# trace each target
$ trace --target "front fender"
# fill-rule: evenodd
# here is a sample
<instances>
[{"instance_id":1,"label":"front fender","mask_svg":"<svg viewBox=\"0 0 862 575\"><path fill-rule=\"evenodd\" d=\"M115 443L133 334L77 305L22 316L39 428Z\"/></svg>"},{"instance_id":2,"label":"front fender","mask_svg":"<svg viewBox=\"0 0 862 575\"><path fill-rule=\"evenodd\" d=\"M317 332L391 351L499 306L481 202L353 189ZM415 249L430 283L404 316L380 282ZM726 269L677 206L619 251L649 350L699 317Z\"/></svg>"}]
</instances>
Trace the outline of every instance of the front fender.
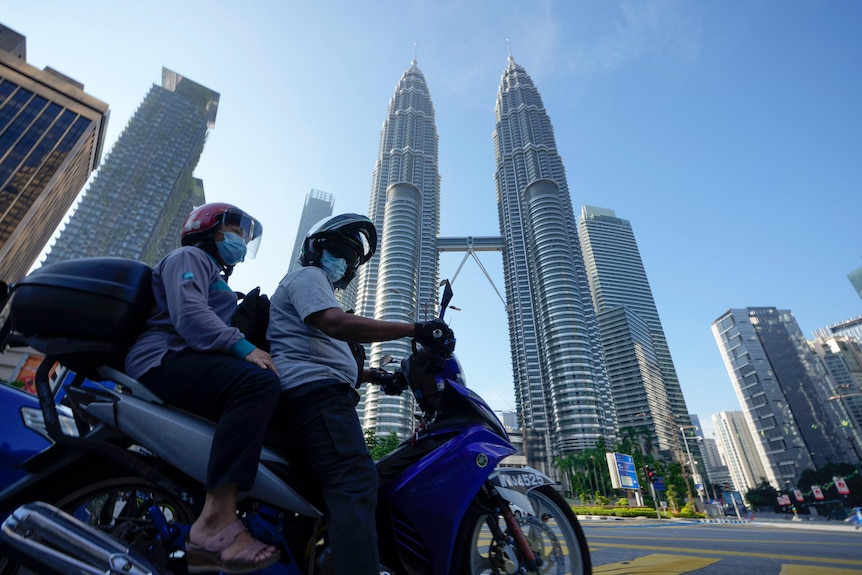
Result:
<instances>
[{"instance_id":1,"label":"front fender","mask_svg":"<svg viewBox=\"0 0 862 575\"><path fill-rule=\"evenodd\" d=\"M522 509L527 513L535 515L535 511L527 495L531 490L544 485L552 485L557 483L548 476L532 467L524 467L522 468L498 468L491 475L488 480L496 489L504 499Z\"/></svg>"}]
</instances>

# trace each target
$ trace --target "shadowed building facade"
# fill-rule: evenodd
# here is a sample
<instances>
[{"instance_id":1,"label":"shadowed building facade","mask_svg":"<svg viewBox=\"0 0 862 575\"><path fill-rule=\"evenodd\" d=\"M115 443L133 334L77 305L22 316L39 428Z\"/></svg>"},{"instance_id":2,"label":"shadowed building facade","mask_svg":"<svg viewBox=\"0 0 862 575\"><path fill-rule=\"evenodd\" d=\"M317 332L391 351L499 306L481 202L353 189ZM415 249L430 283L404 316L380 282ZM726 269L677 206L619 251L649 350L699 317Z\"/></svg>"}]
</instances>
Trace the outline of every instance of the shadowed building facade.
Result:
<instances>
[{"instance_id":1,"label":"shadowed building facade","mask_svg":"<svg viewBox=\"0 0 862 575\"><path fill-rule=\"evenodd\" d=\"M179 230L184 219L193 207L205 203L203 183L192 175L203 150L208 132L214 127L220 94L163 67L161 86L153 85L106 158L69 221L56 240L45 260L45 264L83 257L120 257L138 260L153 265L179 244Z\"/></svg>"},{"instance_id":2,"label":"shadowed building facade","mask_svg":"<svg viewBox=\"0 0 862 575\"><path fill-rule=\"evenodd\" d=\"M770 307L752 307L742 309L731 309L712 323L712 331L719 348L768 479L775 486L782 489L786 482L795 482L803 470L820 468L829 463L844 463L854 461L853 445L860 445L857 434L850 443L843 432L856 433L855 428L846 431L840 422L850 419L841 401L831 401L834 385L825 367L811 350L791 312Z\"/></svg>"},{"instance_id":3,"label":"shadowed building facade","mask_svg":"<svg viewBox=\"0 0 862 575\"><path fill-rule=\"evenodd\" d=\"M40 71L26 63L26 38L0 24L0 280L12 283L25 276L38 258L98 164L101 155L108 118L108 105L85 93L83 85L49 68Z\"/></svg>"}]
</instances>

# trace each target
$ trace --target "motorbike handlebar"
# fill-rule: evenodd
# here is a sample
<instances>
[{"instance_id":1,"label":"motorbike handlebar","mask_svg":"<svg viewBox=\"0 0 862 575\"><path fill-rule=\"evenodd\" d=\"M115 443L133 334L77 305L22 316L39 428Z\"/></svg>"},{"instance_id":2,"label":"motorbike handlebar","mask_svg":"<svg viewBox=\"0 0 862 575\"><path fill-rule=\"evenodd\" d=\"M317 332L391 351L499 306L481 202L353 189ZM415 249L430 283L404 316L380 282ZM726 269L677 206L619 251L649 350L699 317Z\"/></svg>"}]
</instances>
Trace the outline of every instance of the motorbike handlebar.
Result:
<instances>
[{"instance_id":1,"label":"motorbike handlebar","mask_svg":"<svg viewBox=\"0 0 862 575\"><path fill-rule=\"evenodd\" d=\"M404 390L408 388L408 383L401 370L397 370L392 373L386 371L381 368L371 368L369 371L371 372L370 383L374 383L380 385L386 395L401 395Z\"/></svg>"}]
</instances>

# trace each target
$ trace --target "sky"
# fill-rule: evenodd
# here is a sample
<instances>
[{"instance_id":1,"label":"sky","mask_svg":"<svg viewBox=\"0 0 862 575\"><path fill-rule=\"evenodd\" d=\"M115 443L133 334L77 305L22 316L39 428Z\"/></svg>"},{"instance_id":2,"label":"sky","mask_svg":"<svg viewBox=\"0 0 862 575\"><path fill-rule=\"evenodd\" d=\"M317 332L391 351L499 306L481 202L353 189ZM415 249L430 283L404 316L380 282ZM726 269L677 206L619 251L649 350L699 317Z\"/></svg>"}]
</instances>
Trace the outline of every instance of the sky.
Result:
<instances>
[{"instance_id":1,"label":"sky","mask_svg":"<svg viewBox=\"0 0 862 575\"><path fill-rule=\"evenodd\" d=\"M712 413L740 408L709 325L731 307L770 306L792 310L806 338L816 329L862 314L862 302L846 276L862 265L862 64L862 3L855 0L664 0L640 1L562 0L234 1L0 0L0 22L27 37L27 62L38 68L49 66L84 84L86 92L111 105L105 152L110 149L152 85L160 83L163 65L221 94L218 116L194 175L204 181L208 201L232 202L259 218L266 229L258 257L237 267L230 284L242 292L257 286L270 295L287 269L305 196L312 188L334 194L336 212L367 213L382 124L397 82L415 58L426 79L436 114L441 181L441 236L498 236L492 133L496 93L510 53L534 80L551 120L577 216L583 204L612 209L633 227L689 410L698 415L709 437ZM455 307L446 314L458 339L457 352L470 385L497 410L515 409L505 310L501 255L480 252L481 265L459 253L441 256L440 277L453 279Z\"/></svg>"}]
</instances>

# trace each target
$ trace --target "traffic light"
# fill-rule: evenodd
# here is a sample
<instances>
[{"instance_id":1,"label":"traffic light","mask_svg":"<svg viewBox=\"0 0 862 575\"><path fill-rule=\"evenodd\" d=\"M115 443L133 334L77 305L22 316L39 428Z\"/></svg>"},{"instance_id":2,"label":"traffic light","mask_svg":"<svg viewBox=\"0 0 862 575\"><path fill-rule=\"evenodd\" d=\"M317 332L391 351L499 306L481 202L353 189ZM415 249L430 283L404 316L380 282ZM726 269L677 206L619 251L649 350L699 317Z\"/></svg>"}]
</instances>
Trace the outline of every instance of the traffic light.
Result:
<instances>
[{"instance_id":1,"label":"traffic light","mask_svg":"<svg viewBox=\"0 0 862 575\"><path fill-rule=\"evenodd\" d=\"M647 480L651 483L655 483L657 478L655 470L649 465L645 465L643 469Z\"/></svg>"}]
</instances>

